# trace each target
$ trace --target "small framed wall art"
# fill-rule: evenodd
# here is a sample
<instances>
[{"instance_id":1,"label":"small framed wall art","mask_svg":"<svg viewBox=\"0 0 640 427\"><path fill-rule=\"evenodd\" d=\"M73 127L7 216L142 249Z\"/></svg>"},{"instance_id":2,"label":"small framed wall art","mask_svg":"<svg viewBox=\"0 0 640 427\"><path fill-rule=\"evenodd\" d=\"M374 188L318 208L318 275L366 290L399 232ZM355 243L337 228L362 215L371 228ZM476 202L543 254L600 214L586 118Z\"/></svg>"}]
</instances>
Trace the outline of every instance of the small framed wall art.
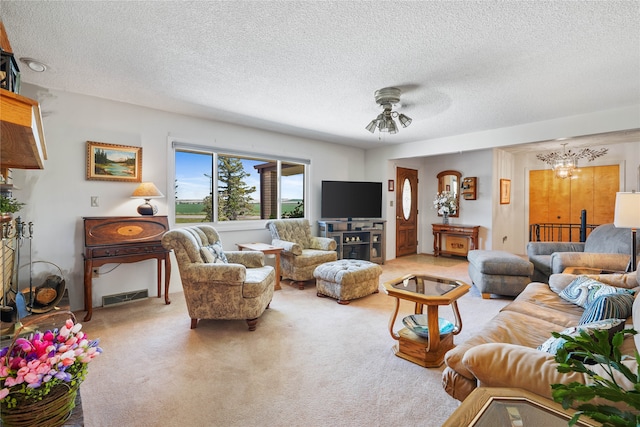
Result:
<instances>
[{"instance_id":1,"label":"small framed wall art","mask_svg":"<svg viewBox=\"0 0 640 427\"><path fill-rule=\"evenodd\" d=\"M500 179L500 204L510 204L510 194L511 180L509 179Z\"/></svg>"},{"instance_id":2,"label":"small framed wall art","mask_svg":"<svg viewBox=\"0 0 640 427\"><path fill-rule=\"evenodd\" d=\"M394 180L388 180L388 190L389 192L393 192L394 190Z\"/></svg>"},{"instance_id":3,"label":"small framed wall art","mask_svg":"<svg viewBox=\"0 0 640 427\"><path fill-rule=\"evenodd\" d=\"M119 181L122 182L142 182L142 147L129 146L103 143L99 142L87 141L87 180Z\"/></svg>"}]
</instances>

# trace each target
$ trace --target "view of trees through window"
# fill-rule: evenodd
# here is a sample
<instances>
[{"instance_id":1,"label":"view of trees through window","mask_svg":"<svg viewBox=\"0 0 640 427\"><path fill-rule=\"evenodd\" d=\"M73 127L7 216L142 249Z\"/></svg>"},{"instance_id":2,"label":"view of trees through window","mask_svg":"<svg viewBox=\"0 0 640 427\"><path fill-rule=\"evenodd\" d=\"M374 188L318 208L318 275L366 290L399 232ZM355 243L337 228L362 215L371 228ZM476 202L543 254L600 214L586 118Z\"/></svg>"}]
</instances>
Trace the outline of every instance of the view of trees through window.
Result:
<instances>
[{"instance_id":1,"label":"view of trees through window","mask_svg":"<svg viewBox=\"0 0 640 427\"><path fill-rule=\"evenodd\" d=\"M281 218L293 218L304 217L304 190L305 164L279 160L218 154L216 159L215 153L206 153L175 149L175 210L177 223L241 221L278 218L278 206ZM217 220L213 216L214 211L217 215ZM217 197L213 198L214 190Z\"/></svg>"}]
</instances>

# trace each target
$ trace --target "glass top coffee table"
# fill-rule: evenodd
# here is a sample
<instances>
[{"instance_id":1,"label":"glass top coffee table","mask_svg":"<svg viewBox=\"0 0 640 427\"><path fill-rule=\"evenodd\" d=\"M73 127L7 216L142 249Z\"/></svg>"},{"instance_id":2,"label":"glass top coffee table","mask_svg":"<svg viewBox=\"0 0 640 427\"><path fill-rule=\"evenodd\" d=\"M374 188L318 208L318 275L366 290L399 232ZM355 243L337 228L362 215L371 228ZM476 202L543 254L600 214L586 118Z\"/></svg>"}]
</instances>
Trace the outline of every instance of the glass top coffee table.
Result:
<instances>
[{"instance_id":1,"label":"glass top coffee table","mask_svg":"<svg viewBox=\"0 0 640 427\"><path fill-rule=\"evenodd\" d=\"M487 388L481 387L476 389L468 396L443 425L443 427L455 427L459 426L480 427L510 426L519 427L535 426L556 427L566 427L570 419L576 412L571 409L563 409L561 404L521 389L511 388ZM594 426L591 419L582 415L575 425L581 427Z\"/></svg>"},{"instance_id":2,"label":"glass top coffee table","mask_svg":"<svg viewBox=\"0 0 640 427\"><path fill-rule=\"evenodd\" d=\"M396 299L396 306L389 322L389 330L392 338L399 342L393 347L396 355L424 367L437 367L442 365L445 353L453 347L453 335L457 335L462 330L462 322L456 301L470 290L470 286L462 281L435 276L415 274L410 274L384 283L385 292ZM427 305L426 324L419 335L406 326L396 333L394 327L400 307L400 300L415 302L415 315L423 315L423 307ZM438 316L439 306L448 305L452 308L455 320L454 326L441 335L441 323ZM404 323L410 323L414 318ZM425 334L424 329L429 331Z\"/></svg>"}]
</instances>

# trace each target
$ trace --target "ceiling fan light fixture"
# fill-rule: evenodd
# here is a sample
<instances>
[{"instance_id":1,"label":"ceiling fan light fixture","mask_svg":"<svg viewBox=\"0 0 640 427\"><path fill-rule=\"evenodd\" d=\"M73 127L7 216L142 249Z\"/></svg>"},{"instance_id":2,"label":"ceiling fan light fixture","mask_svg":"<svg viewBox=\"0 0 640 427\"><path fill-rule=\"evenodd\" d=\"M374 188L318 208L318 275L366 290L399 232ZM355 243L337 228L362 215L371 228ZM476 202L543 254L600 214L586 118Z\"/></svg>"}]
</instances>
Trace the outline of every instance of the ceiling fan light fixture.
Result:
<instances>
[{"instance_id":1,"label":"ceiling fan light fixture","mask_svg":"<svg viewBox=\"0 0 640 427\"><path fill-rule=\"evenodd\" d=\"M402 127L405 128L411 124L412 119L403 114L393 111L393 106L398 103L399 105L401 90L392 86L375 91L374 96L377 104L383 108L383 112L380 114L365 127L369 132L374 133L375 129L377 128L379 132L387 132L391 134L396 134L398 131L398 127L394 119L398 119Z\"/></svg>"},{"instance_id":2,"label":"ceiling fan light fixture","mask_svg":"<svg viewBox=\"0 0 640 427\"><path fill-rule=\"evenodd\" d=\"M399 114L398 118L401 124L404 128L408 127L411 123L412 121L412 119L407 116L403 114Z\"/></svg>"},{"instance_id":3,"label":"ceiling fan light fixture","mask_svg":"<svg viewBox=\"0 0 640 427\"><path fill-rule=\"evenodd\" d=\"M366 127L366 128L369 132L374 133L377 126L377 119L373 119Z\"/></svg>"}]
</instances>

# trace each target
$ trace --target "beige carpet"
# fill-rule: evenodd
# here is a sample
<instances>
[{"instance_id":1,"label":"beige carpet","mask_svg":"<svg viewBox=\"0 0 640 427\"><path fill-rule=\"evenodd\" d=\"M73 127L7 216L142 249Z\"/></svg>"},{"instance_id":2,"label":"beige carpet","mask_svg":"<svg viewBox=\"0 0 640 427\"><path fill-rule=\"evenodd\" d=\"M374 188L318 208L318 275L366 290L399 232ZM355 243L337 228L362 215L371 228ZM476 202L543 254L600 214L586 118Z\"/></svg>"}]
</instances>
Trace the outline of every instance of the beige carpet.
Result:
<instances>
[{"instance_id":1,"label":"beige carpet","mask_svg":"<svg viewBox=\"0 0 640 427\"><path fill-rule=\"evenodd\" d=\"M200 321L197 330L191 330L182 293L171 294L172 304L166 306L163 299L152 298L123 305L94 309L92 320L83 325L90 337L100 338L104 353L90 365L88 377L81 389L86 426L440 426L459 404L444 392L441 385L441 368L426 369L395 356L391 347L396 343L389 334L388 323L396 301L382 291L346 305L339 305L331 298L317 298L313 282L301 291L284 280L281 290L275 293L270 307L261 318L255 332L249 332L244 321ZM466 260L426 256L410 256L385 263L380 283L410 273L428 273L469 281ZM502 299L482 300L476 288L459 300L464 329L454 340L459 342L482 331L482 325L510 300ZM404 301L398 319L412 313L413 305ZM453 320L450 307L440 309L440 316ZM396 330L402 326L399 319Z\"/></svg>"}]
</instances>

